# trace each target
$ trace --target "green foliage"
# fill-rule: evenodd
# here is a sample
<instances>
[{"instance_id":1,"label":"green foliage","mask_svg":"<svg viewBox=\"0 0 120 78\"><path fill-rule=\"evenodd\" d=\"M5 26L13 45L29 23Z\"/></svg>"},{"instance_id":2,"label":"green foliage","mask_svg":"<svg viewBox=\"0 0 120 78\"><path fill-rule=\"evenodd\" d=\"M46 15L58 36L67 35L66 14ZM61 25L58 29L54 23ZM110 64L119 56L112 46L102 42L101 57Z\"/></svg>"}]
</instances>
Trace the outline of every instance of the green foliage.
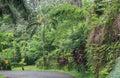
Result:
<instances>
[{"instance_id":1,"label":"green foliage","mask_svg":"<svg viewBox=\"0 0 120 78\"><path fill-rule=\"evenodd\" d=\"M8 43L13 40L14 37L12 33L4 33L6 34L0 33L0 65L1 69L0 70L4 70L4 69L8 70L9 69L10 71L11 67L10 63L10 59L12 56L12 54L10 50L11 50L12 44L13 43ZM8 60L8 64L5 63L6 58Z\"/></svg>"},{"instance_id":2,"label":"green foliage","mask_svg":"<svg viewBox=\"0 0 120 78\"><path fill-rule=\"evenodd\" d=\"M49 0L44 0L40 2L39 8L35 6L35 5L30 6L32 3L27 6L27 1L23 0L12 0L7 2L3 0L1 0L0 3L0 13L2 10L2 14L0 14L0 58L3 60L8 57L12 65L18 65L19 63L23 64L25 63L28 65L32 65L36 64L39 68L50 69L56 69L73 70L82 72L84 74L76 74L80 77L84 77L86 75L84 72L89 70L96 74L96 78L104 78L112 69L116 59L117 58L119 57L120 45L119 38L119 28L114 28L114 22L112 22L116 19L115 17L118 13L120 10L119 0L110 1L104 0L94 0L96 1L90 0L84 0L82 4L83 4L82 8L81 8L76 5L72 5L75 4L69 1L71 0L55 0L57 1ZM103 44L89 44L87 43L87 39L91 30L96 26L100 26L104 26L105 33L104 36ZM87 62L88 66L87 69L85 63L81 62L77 64L74 59L74 58L71 53L75 50L76 48L77 50L78 55L84 53L87 58ZM62 62L58 63L59 58L60 59L64 57L69 61L66 63ZM117 37L115 41L111 41L111 39L115 36L111 37L112 33L113 31ZM88 74L90 76L86 78L94 78L94 77ZM39 4L34 1L32 2L38 4ZM98 35L100 34L96 33L94 34ZM78 56L74 57L78 59ZM117 24L119 24L118 21Z\"/></svg>"},{"instance_id":3,"label":"green foliage","mask_svg":"<svg viewBox=\"0 0 120 78\"><path fill-rule=\"evenodd\" d=\"M84 17L81 9L75 5L73 5L65 3L66 4L58 4L60 5L53 7L55 8L50 8L48 12L49 13L47 18L45 21L48 23L46 24L45 25L45 29L44 34L45 32L44 44L42 42L42 45L44 45L44 49L45 49L44 54L46 54L41 56L43 57L39 59L36 64L38 65L36 66L42 66L52 68L56 68L60 66L58 65L57 64L57 59L60 58L65 55L69 60L73 59L70 52L76 48L79 48L81 53L84 53L86 41L88 30L84 23ZM65 66L67 69L72 68L72 67L78 69L74 63L71 65L72 64L67 65L70 67L68 68L65 64ZM46 64L44 64L44 57L46 60ZM72 60L71 62L73 62ZM42 40L42 37L41 38ZM51 61L52 60L54 61ZM52 62L49 62L50 61Z\"/></svg>"},{"instance_id":4,"label":"green foliage","mask_svg":"<svg viewBox=\"0 0 120 78\"><path fill-rule=\"evenodd\" d=\"M88 26L94 25L92 26L97 26L101 25L104 26L105 30L104 28L105 33L101 35L105 36L104 37L104 39L103 44L89 44L89 42L86 49L87 53L87 58L88 64L87 62L90 71L95 74L96 74L96 78L105 78L109 73L112 69L115 63L115 61L119 56L120 58L119 54L120 46L118 35L116 35L114 34L118 34L117 29L118 29L120 28L115 28L119 24L115 24L118 23L113 21L117 20L116 15L118 15L119 4L117 3L116 2L118 1L115 1L115 5L114 2L109 2L109 1L107 2L102 2L104 3L100 2L100 3L98 1L98 4L102 4L104 5L104 11L103 15L102 15L99 17L96 16L96 14L92 15L92 16L89 20L92 22L88 24L90 25ZM97 31L91 34L93 35L94 33L95 35L98 30L95 30ZM115 40L112 40L113 36ZM96 34L99 35L99 34L100 33ZM95 39L96 35L94 38ZM113 33L114 35L112 35ZM95 6L94 7L95 9Z\"/></svg>"},{"instance_id":5,"label":"green foliage","mask_svg":"<svg viewBox=\"0 0 120 78\"><path fill-rule=\"evenodd\" d=\"M26 65L25 60L25 58L22 58L20 62L18 63L22 66Z\"/></svg>"},{"instance_id":6,"label":"green foliage","mask_svg":"<svg viewBox=\"0 0 120 78\"><path fill-rule=\"evenodd\" d=\"M91 45L87 45L87 50L88 64L90 68L91 71L97 75L99 75L99 77L103 77L103 78L107 75L108 75L112 68L115 63L115 60L119 57L120 57L119 55L120 45L119 41L114 43L101 45L100 46L96 44L94 45L95 44Z\"/></svg>"},{"instance_id":7,"label":"green foliage","mask_svg":"<svg viewBox=\"0 0 120 78\"><path fill-rule=\"evenodd\" d=\"M120 74L120 59L119 57L116 61L116 64L113 69L110 73L108 77L106 78L119 78L120 76L119 72Z\"/></svg>"}]
</instances>

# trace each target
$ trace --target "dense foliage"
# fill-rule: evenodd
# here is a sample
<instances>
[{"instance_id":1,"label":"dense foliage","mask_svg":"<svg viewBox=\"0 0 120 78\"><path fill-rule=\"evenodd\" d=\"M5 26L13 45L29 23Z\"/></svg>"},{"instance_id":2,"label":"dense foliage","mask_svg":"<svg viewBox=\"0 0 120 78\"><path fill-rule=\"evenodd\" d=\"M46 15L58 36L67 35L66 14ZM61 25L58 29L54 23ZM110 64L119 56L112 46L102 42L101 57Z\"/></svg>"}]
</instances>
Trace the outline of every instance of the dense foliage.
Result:
<instances>
[{"instance_id":1,"label":"dense foliage","mask_svg":"<svg viewBox=\"0 0 120 78\"><path fill-rule=\"evenodd\" d=\"M116 61L116 59L120 57L120 12L120 4L119 6L120 1L118 0L111 1L107 0L90 0L92 1L84 0L85 1L79 0L55 0L57 1L49 0L41 0L41 2L38 1L40 0L31 1L33 0L11 0L10 2L7 0L0 0L0 68L1 70L6 69L6 65L4 61L7 59L9 64L6 64L10 66L36 65L38 68L43 69L60 69L64 70L73 71L73 70L83 74L88 75L87 78L91 78L91 77L94 73L94 77L92 76L92 78L102 78L108 77L109 74L115 65Z\"/></svg>"}]
</instances>

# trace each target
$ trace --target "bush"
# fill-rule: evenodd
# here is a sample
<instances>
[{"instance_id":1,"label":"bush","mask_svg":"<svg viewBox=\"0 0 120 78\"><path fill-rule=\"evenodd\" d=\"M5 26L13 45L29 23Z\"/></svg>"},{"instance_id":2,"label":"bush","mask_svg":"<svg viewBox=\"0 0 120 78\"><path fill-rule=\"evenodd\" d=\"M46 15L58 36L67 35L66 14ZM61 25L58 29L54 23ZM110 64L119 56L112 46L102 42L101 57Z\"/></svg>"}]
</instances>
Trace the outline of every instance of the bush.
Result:
<instances>
[{"instance_id":1,"label":"bush","mask_svg":"<svg viewBox=\"0 0 120 78\"><path fill-rule=\"evenodd\" d=\"M99 45L95 44L91 45L87 45L87 50L88 64L90 68L89 68L91 72L97 74L95 75L100 76L97 78L103 78L107 75L108 75L111 70L112 69L116 59L120 56L119 54L120 48L120 42L118 42L120 41L109 44Z\"/></svg>"},{"instance_id":2,"label":"bush","mask_svg":"<svg viewBox=\"0 0 120 78\"><path fill-rule=\"evenodd\" d=\"M10 63L6 64L5 65L5 60L1 60L0 58L0 70L11 70L11 64Z\"/></svg>"}]
</instances>

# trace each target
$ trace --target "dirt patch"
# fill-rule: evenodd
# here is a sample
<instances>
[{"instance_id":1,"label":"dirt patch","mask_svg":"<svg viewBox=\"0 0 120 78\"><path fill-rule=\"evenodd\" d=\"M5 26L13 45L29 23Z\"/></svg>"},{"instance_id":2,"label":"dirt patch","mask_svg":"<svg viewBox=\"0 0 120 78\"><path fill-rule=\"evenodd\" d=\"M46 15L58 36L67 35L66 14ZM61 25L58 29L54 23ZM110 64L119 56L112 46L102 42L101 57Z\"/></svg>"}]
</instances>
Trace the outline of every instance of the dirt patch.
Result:
<instances>
[{"instance_id":1,"label":"dirt patch","mask_svg":"<svg viewBox=\"0 0 120 78\"><path fill-rule=\"evenodd\" d=\"M107 31L108 37L110 42L114 42L118 40L119 40L120 28L120 13L116 15L115 18L115 19L112 26L108 28L108 33Z\"/></svg>"},{"instance_id":2,"label":"dirt patch","mask_svg":"<svg viewBox=\"0 0 120 78\"><path fill-rule=\"evenodd\" d=\"M114 20L115 19L113 22L113 24L111 26L105 27L103 25L99 25L94 28L93 29L90 34L88 38L88 43L91 44L102 44L107 42L111 43L109 42L114 42L120 40L120 35L119 37L120 33L120 13L119 13L115 16Z\"/></svg>"},{"instance_id":3,"label":"dirt patch","mask_svg":"<svg viewBox=\"0 0 120 78\"><path fill-rule=\"evenodd\" d=\"M91 44L102 44L103 39L105 34L105 30L103 26L99 25L101 26L96 26L92 31L90 34L88 40L89 38L88 42Z\"/></svg>"}]
</instances>

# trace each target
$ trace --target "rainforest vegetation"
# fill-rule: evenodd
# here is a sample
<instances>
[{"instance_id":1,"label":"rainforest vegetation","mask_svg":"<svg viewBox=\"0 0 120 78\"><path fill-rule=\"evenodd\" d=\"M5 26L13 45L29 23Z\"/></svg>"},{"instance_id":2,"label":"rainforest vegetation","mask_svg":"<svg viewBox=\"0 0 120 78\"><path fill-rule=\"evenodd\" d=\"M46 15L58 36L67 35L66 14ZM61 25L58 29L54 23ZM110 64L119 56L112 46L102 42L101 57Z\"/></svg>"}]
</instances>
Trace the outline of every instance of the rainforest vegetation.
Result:
<instances>
[{"instance_id":1,"label":"rainforest vegetation","mask_svg":"<svg viewBox=\"0 0 120 78\"><path fill-rule=\"evenodd\" d=\"M74 71L78 74L80 74L79 78L120 78L120 0L0 0L0 70L12 70L12 68L21 66L25 66L34 65L38 67L36 68L47 70L54 69L68 71Z\"/></svg>"}]
</instances>

